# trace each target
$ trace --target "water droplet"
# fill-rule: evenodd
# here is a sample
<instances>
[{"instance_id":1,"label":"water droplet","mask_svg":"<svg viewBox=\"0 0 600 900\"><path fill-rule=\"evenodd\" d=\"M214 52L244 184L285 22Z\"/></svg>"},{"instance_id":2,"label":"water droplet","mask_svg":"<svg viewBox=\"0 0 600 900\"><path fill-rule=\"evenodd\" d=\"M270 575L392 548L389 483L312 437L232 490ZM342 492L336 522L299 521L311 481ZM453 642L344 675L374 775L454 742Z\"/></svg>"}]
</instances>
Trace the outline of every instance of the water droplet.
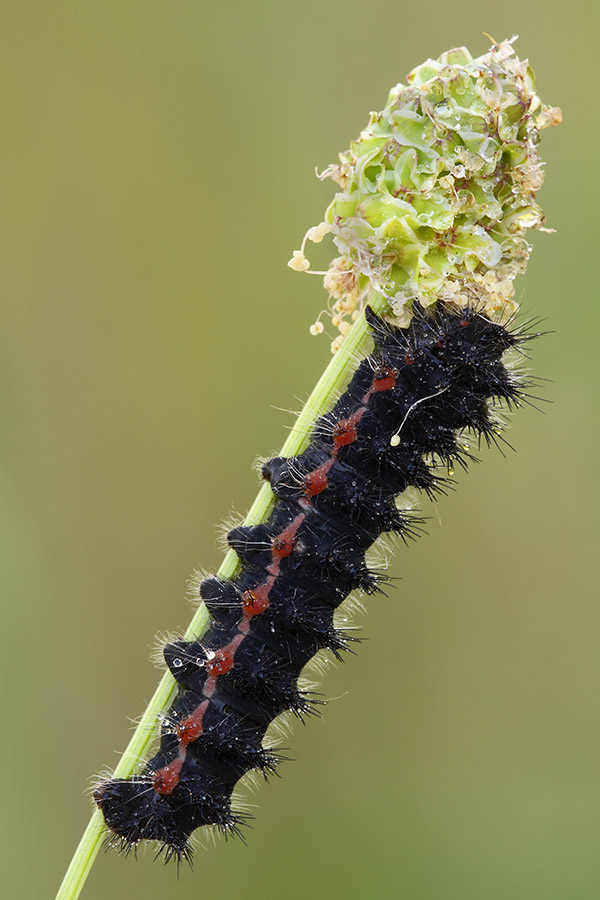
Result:
<instances>
[{"instance_id":1,"label":"water droplet","mask_svg":"<svg viewBox=\"0 0 600 900\"><path fill-rule=\"evenodd\" d=\"M539 212L535 210L531 210L521 213L518 217L519 221L523 227L533 227L539 223L541 219L541 216Z\"/></svg>"},{"instance_id":2,"label":"water droplet","mask_svg":"<svg viewBox=\"0 0 600 900\"><path fill-rule=\"evenodd\" d=\"M449 463L447 468L448 474L450 477L454 475L454 471L455 471L453 466L452 463Z\"/></svg>"},{"instance_id":3,"label":"water droplet","mask_svg":"<svg viewBox=\"0 0 600 900\"><path fill-rule=\"evenodd\" d=\"M172 660L172 666L176 668L182 667L183 663L181 659L180 658L176 658Z\"/></svg>"}]
</instances>

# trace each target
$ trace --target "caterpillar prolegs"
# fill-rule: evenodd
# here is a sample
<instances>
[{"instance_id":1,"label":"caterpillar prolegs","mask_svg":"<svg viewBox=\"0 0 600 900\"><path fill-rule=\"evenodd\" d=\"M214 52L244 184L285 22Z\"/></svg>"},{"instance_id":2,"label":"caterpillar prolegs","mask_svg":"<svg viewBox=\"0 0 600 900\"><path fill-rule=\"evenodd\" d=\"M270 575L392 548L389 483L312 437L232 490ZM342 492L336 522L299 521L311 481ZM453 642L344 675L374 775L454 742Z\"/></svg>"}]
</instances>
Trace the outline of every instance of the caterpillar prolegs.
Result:
<instances>
[{"instance_id":1,"label":"caterpillar prolegs","mask_svg":"<svg viewBox=\"0 0 600 900\"><path fill-rule=\"evenodd\" d=\"M238 780L250 770L273 773L280 757L262 745L268 725L285 710L302 717L314 710L316 700L297 686L303 668L319 650L328 650L338 657L352 638L334 625L334 612L352 591L375 592L382 577L368 568L364 553L385 532L407 537L416 525L396 504L396 497L411 486L432 495L445 487L440 467L467 463L470 455L459 435L466 429L488 442L495 441L499 425L493 407L499 403L518 406L524 387L503 360L504 354L531 336L493 322L474 308L458 310L441 303L432 311L416 306L409 328L391 326L367 307L366 314L374 341L374 351L360 362L345 392L316 424L305 452L292 458L273 458L262 469L277 499L265 524L233 528L227 540L241 560L241 569L233 580L206 579L200 590L212 620L203 641L175 641L165 646L164 658L179 687L179 694L162 722L159 751L138 776L105 781L96 787L94 797L116 842L126 850L144 840L157 841L167 857L189 858L191 832L207 824L229 833L237 833L245 817L231 809L231 794Z\"/></svg>"}]
</instances>

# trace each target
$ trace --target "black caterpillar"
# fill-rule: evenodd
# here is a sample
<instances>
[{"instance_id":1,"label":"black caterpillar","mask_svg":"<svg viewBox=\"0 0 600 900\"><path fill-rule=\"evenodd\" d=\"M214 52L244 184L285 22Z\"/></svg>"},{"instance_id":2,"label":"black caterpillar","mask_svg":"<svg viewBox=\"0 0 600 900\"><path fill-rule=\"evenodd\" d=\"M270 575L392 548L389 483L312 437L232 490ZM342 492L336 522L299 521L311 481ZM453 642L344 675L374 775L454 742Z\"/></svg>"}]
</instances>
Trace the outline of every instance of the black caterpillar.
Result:
<instances>
[{"instance_id":1,"label":"black caterpillar","mask_svg":"<svg viewBox=\"0 0 600 900\"><path fill-rule=\"evenodd\" d=\"M165 661L180 687L178 698L162 722L160 750L137 777L101 782L93 794L117 843L126 851L142 840L158 841L167 858L190 858L189 837L196 828L211 824L226 833L237 833L245 818L231 810L231 795L236 782L252 768L269 776L280 757L261 745L268 726L281 712L291 711L301 717L313 710L317 701L297 686L304 665L322 648L338 656L352 638L334 626L334 612L352 590L375 591L381 578L365 564L365 551L386 531L407 537L415 523L396 507L395 497L411 485L432 495L444 486L430 457L449 467L456 461L465 466L470 455L457 443L457 432L468 428L489 443L497 438L498 424L489 407L498 401L515 406L523 396L523 384L503 365L502 354L530 337L489 321L474 310L458 311L439 305L434 313L417 308L409 329L390 327L367 307L366 314L375 342L375 351L361 362L347 389L331 410L316 423L309 446L299 457L270 459L262 468L277 500L266 524L234 528L227 539L243 563L237 578L227 582L210 577L201 584L201 595L213 620L202 642L175 641L164 648Z\"/></svg>"}]
</instances>

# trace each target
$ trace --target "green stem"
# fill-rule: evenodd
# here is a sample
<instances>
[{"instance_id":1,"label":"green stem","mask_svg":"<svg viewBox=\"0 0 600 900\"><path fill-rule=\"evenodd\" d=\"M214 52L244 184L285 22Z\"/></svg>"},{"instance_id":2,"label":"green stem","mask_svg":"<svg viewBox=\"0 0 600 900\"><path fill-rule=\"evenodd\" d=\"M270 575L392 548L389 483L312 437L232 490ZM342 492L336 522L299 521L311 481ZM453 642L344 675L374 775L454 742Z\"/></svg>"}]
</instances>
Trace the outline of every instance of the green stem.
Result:
<instances>
[{"instance_id":1,"label":"green stem","mask_svg":"<svg viewBox=\"0 0 600 900\"><path fill-rule=\"evenodd\" d=\"M307 446L315 420L328 409L333 398L355 366L356 357L361 352L368 334L368 327L363 313L355 322L337 353L333 356L303 408L281 450L281 456L295 456ZM170 706L177 690L177 684L170 673L165 672L114 772L114 778L128 778L134 774L141 760L147 757L148 751L158 732L158 714ZM102 812L95 810L72 859L55 900L77 900L106 833ZM246 524L254 524L265 521L273 504L273 493L266 482L261 488L245 519ZM208 627L209 617L204 605L200 604L184 636L185 640L194 640L202 637ZM237 555L230 549L217 573L219 578L228 579L234 577L239 561ZM376 312L382 311L386 304L380 295L372 294L368 302Z\"/></svg>"}]
</instances>

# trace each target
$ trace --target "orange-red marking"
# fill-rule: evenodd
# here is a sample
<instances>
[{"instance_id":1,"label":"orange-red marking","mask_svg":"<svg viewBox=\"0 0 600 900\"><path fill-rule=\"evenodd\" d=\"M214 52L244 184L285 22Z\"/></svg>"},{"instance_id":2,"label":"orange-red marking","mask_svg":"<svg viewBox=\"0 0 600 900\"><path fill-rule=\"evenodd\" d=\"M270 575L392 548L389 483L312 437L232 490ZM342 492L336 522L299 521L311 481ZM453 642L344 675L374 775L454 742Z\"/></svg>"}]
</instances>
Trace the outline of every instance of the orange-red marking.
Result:
<instances>
[{"instance_id":1,"label":"orange-red marking","mask_svg":"<svg viewBox=\"0 0 600 900\"><path fill-rule=\"evenodd\" d=\"M203 732L203 719L209 704L208 698L200 704L187 716L178 722L175 731L179 740L178 747L178 754L174 760L154 773L152 785L155 791L160 794L170 794L175 788L179 782L181 769L186 758L187 746L197 740Z\"/></svg>"},{"instance_id":2,"label":"orange-red marking","mask_svg":"<svg viewBox=\"0 0 600 900\"><path fill-rule=\"evenodd\" d=\"M269 589L265 583L255 588L245 591L242 595L242 605L244 612L244 618L248 618L260 614L265 611L269 604Z\"/></svg>"},{"instance_id":3,"label":"orange-red marking","mask_svg":"<svg viewBox=\"0 0 600 900\"><path fill-rule=\"evenodd\" d=\"M153 777L153 786L155 791L160 794L168 794L172 792L179 782L179 776L185 757L185 751L174 760L166 766L156 771Z\"/></svg>"},{"instance_id":4,"label":"orange-red marking","mask_svg":"<svg viewBox=\"0 0 600 900\"><path fill-rule=\"evenodd\" d=\"M320 494L328 485L327 473L333 464L334 459L332 458L313 471L308 473L304 478L303 493L308 498Z\"/></svg>"},{"instance_id":5,"label":"orange-red marking","mask_svg":"<svg viewBox=\"0 0 600 900\"><path fill-rule=\"evenodd\" d=\"M180 747L187 747L187 745L197 740L203 731L203 718L209 703L207 699L198 706L186 717L178 722L176 729L176 733L179 739Z\"/></svg>"},{"instance_id":6,"label":"orange-red marking","mask_svg":"<svg viewBox=\"0 0 600 900\"><path fill-rule=\"evenodd\" d=\"M395 387L397 372L394 368L388 366L382 365L376 368L375 370L371 389L376 392L379 392L393 389Z\"/></svg>"},{"instance_id":7,"label":"orange-red marking","mask_svg":"<svg viewBox=\"0 0 600 900\"><path fill-rule=\"evenodd\" d=\"M305 513L301 513L278 535L274 536L271 541L271 550L273 562L277 563L291 554L295 537L299 527L305 517ZM271 566L268 571L273 571Z\"/></svg>"},{"instance_id":8,"label":"orange-red marking","mask_svg":"<svg viewBox=\"0 0 600 900\"><path fill-rule=\"evenodd\" d=\"M332 432L335 448L339 449L340 447L348 445L354 442L357 437L357 424L365 407L361 407L361 409L346 419L340 420L334 427Z\"/></svg>"}]
</instances>

